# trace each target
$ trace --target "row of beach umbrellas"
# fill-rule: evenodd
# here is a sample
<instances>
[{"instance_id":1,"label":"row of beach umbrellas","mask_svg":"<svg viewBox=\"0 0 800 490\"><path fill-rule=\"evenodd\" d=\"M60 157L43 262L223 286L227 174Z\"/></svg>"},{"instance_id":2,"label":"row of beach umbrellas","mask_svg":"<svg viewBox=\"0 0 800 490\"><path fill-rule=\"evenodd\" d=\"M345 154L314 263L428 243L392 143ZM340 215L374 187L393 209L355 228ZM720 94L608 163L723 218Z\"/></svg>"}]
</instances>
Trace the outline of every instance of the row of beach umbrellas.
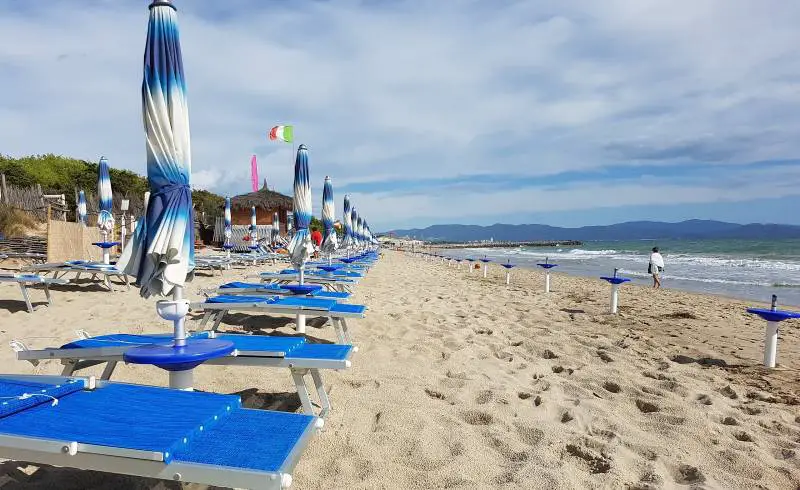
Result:
<instances>
[{"instance_id":1,"label":"row of beach umbrellas","mask_svg":"<svg viewBox=\"0 0 800 490\"><path fill-rule=\"evenodd\" d=\"M142 104L150 198L146 200L144 214L138 221L131 239L125 246L116 265L122 272L135 277L142 297L171 296L173 301L159 301L158 310L163 318L174 321L174 348L186 345L184 322L189 303L183 297L183 290L194 269L194 225L191 192L191 153L188 108L176 8L168 0L155 0L151 3L143 65ZM302 273L305 263L314 251L309 231L312 212L312 203L307 146L300 144L295 160L293 210L296 229L288 248L291 261ZM357 213L348 196L344 200L344 240L339 245L334 228L333 188L330 179L326 178L323 193L322 219L324 227L323 252L327 253L367 246L376 242L365 219ZM98 224L107 242L107 234L113 232L112 198L107 159L100 158L98 188L100 207ZM230 226L230 200L226 198L225 221L227 238ZM79 219L85 223L85 194L78 203Z\"/></svg>"}]
</instances>

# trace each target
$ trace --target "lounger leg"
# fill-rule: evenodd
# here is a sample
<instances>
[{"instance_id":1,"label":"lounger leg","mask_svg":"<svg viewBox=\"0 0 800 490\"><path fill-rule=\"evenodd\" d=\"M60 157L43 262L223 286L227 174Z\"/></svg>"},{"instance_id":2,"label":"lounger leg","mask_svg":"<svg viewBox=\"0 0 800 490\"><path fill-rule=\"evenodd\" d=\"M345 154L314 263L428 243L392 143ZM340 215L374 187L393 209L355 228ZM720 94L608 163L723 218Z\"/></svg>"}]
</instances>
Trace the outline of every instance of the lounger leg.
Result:
<instances>
[{"instance_id":1,"label":"lounger leg","mask_svg":"<svg viewBox=\"0 0 800 490\"><path fill-rule=\"evenodd\" d=\"M76 274L75 281L78 282L81 276L81 273L79 272Z\"/></svg>"},{"instance_id":2,"label":"lounger leg","mask_svg":"<svg viewBox=\"0 0 800 490\"><path fill-rule=\"evenodd\" d=\"M110 282L109 277L107 274L104 274L103 277L103 282L110 292L114 292L114 290Z\"/></svg>"},{"instance_id":3,"label":"lounger leg","mask_svg":"<svg viewBox=\"0 0 800 490\"><path fill-rule=\"evenodd\" d=\"M63 376L70 376L74 373L77 362L77 361L72 360L66 361L67 360L63 361L64 365L64 367L61 374Z\"/></svg>"},{"instance_id":4,"label":"lounger leg","mask_svg":"<svg viewBox=\"0 0 800 490\"><path fill-rule=\"evenodd\" d=\"M123 277L126 288L126 290L130 290L130 284L129 279L127 274L124 274Z\"/></svg>"},{"instance_id":5,"label":"lounger leg","mask_svg":"<svg viewBox=\"0 0 800 490\"><path fill-rule=\"evenodd\" d=\"M303 412L308 415L313 415L314 413L308 390L304 380L304 376L307 371L306 369L299 370L297 369L291 369L291 373L303 408Z\"/></svg>"},{"instance_id":6,"label":"lounger leg","mask_svg":"<svg viewBox=\"0 0 800 490\"><path fill-rule=\"evenodd\" d=\"M199 326L201 330L207 323L212 316L214 312L211 310L206 310L204 313L203 317L201 320Z\"/></svg>"},{"instance_id":7,"label":"lounger leg","mask_svg":"<svg viewBox=\"0 0 800 490\"><path fill-rule=\"evenodd\" d=\"M51 306L52 304L51 295L47 284L45 283L43 283L43 287L44 291L47 301L48 306Z\"/></svg>"},{"instance_id":8,"label":"lounger leg","mask_svg":"<svg viewBox=\"0 0 800 490\"><path fill-rule=\"evenodd\" d=\"M117 364L117 361L109 361L103 371L101 377L102 380L109 380L113 373Z\"/></svg>"},{"instance_id":9,"label":"lounger leg","mask_svg":"<svg viewBox=\"0 0 800 490\"><path fill-rule=\"evenodd\" d=\"M347 345L345 344L349 344L347 337L343 328L342 327L341 322L340 324L341 319L333 317L335 318L331 318L332 322L337 338L337 343Z\"/></svg>"},{"instance_id":10,"label":"lounger leg","mask_svg":"<svg viewBox=\"0 0 800 490\"><path fill-rule=\"evenodd\" d=\"M351 345L353 344L349 331L346 320L345 318L341 318L339 319L343 333L344 338L347 339L345 343Z\"/></svg>"},{"instance_id":11,"label":"lounger leg","mask_svg":"<svg viewBox=\"0 0 800 490\"><path fill-rule=\"evenodd\" d=\"M218 315L215 320L212 329L213 331L217 331L220 324L225 314L225 310L219 310Z\"/></svg>"},{"instance_id":12,"label":"lounger leg","mask_svg":"<svg viewBox=\"0 0 800 490\"><path fill-rule=\"evenodd\" d=\"M27 309L29 313L33 313L34 310L30 300L28 292L26 287L24 283L19 283L19 286L21 290Z\"/></svg>"},{"instance_id":13,"label":"lounger leg","mask_svg":"<svg viewBox=\"0 0 800 490\"><path fill-rule=\"evenodd\" d=\"M321 374L318 369L311 369L310 373L320 401L321 411L319 416L323 418L330 412L331 406L329 398L325 389Z\"/></svg>"}]
</instances>

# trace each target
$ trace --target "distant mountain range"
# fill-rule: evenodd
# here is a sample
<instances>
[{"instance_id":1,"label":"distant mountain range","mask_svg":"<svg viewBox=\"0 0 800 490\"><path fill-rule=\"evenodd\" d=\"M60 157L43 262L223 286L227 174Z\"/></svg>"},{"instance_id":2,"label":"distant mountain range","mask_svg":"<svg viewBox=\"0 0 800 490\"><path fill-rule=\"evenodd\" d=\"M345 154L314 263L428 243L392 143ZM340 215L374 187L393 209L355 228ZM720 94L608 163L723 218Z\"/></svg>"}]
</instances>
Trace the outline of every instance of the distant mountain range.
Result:
<instances>
[{"instance_id":1,"label":"distant mountain range","mask_svg":"<svg viewBox=\"0 0 800 490\"><path fill-rule=\"evenodd\" d=\"M450 224L444 225L435 225L422 229L394 230L390 232L400 237L410 237L431 241L459 242L489 240L503 241L566 240L592 241L597 240L677 239L775 239L800 238L800 226L775 224L738 224L707 220L689 220L677 223L646 221L635 221L603 226L588 226L576 228L566 228L535 224L512 225L508 224L496 224L488 226Z\"/></svg>"}]
</instances>

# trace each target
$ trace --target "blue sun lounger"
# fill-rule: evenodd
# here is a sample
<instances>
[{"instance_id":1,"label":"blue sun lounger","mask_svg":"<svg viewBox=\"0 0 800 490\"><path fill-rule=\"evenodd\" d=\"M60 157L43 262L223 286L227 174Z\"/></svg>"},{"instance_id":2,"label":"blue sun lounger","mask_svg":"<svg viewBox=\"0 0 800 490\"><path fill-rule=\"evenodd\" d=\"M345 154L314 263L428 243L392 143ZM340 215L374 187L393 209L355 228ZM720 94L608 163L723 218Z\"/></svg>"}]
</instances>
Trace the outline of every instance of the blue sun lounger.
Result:
<instances>
[{"instance_id":1,"label":"blue sun lounger","mask_svg":"<svg viewBox=\"0 0 800 490\"><path fill-rule=\"evenodd\" d=\"M215 289L204 291L204 293L231 295L247 294L248 295L280 295L285 296L294 295L295 293L283 285L277 284L253 283L235 281L224 284ZM317 289L311 291L307 296L326 299L332 299L338 301L344 301L350 298L351 294L347 292L337 291L331 291L323 290L319 284Z\"/></svg>"},{"instance_id":2,"label":"blue sun lounger","mask_svg":"<svg viewBox=\"0 0 800 490\"><path fill-rule=\"evenodd\" d=\"M69 280L43 277L35 274L0 274L0 282L9 282L18 284L21 291L28 312L33 313L35 309L31 302L28 289L29 286L38 285L42 285L47 301L47 306L52 306L52 301L48 285L57 284L69 284Z\"/></svg>"},{"instance_id":3,"label":"blue sun lounger","mask_svg":"<svg viewBox=\"0 0 800 490\"><path fill-rule=\"evenodd\" d=\"M291 475L302 453L323 423L318 417L302 414L244 409L238 396L186 391L69 377L2 375L0 381L0 458L41 464L235 488L274 490L285 489L291 485Z\"/></svg>"},{"instance_id":4,"label":"blue sun lounger","mask_svg":"<svg viewBox=\"0 0 800 490\"><path fill-rule=\"evenodd\" d=\"M82 274L88 274L92 281L96 281L100 276L102 282L110 292L115 291L110 280L111 277L115 277L123 281L128 290L130 287L128 276L123 272L117 269L115 265L83 260L74 260L61 263L54 263L36 264L23 268L24 271L42 275L52 274L52 278L63 278L68 274L75 274L74 280L78 281Z\"/></svg>"},{"instance_id":5,"label":"blue sun lounger","mask_svg":"<svg viewBox=\"0 0 800 490\"><path fill-rule=\"evenodd\" d=\"M224 316L228 312L255 312L267 314L312 315L325 316L329 318L337 335L337 343L351 345L352 343L347 324L347 318L361 318L365 316L366 306L340 303L334 300L320 298L291 296L287 297L273 296L220 295L208 298L202 302L190 303L190 310L202 310L204 314L199 326L199 330L203 329L208 322L213 319L212 331L216 331Z\"/></svg>"},{"instance_id":6,"label":"blue sun lounger","mask_svg":"<svg viewBox=\"0 0 800 490\"><path fill-rule=\"evenodd\" d=\"M304 337L278 337L232 334L220 334L213 332L197 332L192 334L191 338L215 338L232 342L235 349L231 355L205 361L205 365L222 365L288 368L296 387L304 412L312 414L314 410L307 384L308 376L318 397L321 417L326 417L332 407L320 371L324 369L340 370L350 368L353 349L351 345L307 343ZM83 369L106 363L100 379L109 380L118 363L123 361L124 352L133 347L151 344L172 344L172 334L113 334L92 337L80 329L79 339L56 348L32 349L18 339L9 342L18 359L29 361L35 366L42 360L59 359L64 367L62 376L70 376Z\"/></svg>"},{"instance_id":7,"label":"blue sun lounger","mask_svg":"<svg viewBox=\"0 0 800 490\"><path fill-rule=\"evenodd\" d=\"M352 292L352 287L358 284L360 278L351 278L327 276L312 274L304 274L304 284L318 284L323 286L330 291L335 291ZM263 272L259 274L246 276L248 277L257 278L262 282L268 284L287 284L299 281L299 273Z\"/></svg>"}]
</instances>

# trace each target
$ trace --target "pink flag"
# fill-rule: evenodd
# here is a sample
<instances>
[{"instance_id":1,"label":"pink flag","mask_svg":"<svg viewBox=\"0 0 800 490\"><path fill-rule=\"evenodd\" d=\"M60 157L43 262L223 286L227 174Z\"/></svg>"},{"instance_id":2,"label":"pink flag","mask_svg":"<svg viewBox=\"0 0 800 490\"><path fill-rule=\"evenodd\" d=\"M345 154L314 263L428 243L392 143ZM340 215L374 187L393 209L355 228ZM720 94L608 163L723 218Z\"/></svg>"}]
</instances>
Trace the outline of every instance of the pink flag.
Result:
<instances>
[{"instance_id":1,"label":"pink flag","mask_svg":"<svg viewBox=\"0 0 800 490\"><path fill-rule=\"evenodd\" d=\"M256 155L253 155L251 159L251 179L253 193L258 191L258 169Z\"/></svg>"}]
</instances>

